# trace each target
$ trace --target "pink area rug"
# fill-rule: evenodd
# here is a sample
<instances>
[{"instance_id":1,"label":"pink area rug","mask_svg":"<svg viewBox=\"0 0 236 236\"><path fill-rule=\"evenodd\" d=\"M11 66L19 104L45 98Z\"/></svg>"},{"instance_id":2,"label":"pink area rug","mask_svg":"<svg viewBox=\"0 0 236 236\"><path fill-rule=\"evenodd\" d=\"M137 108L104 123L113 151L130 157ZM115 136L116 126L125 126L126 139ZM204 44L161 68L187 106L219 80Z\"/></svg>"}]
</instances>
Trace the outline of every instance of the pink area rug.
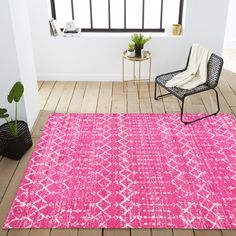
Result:
<instances>
[{"instance_id":1,"label":"pink area rug","mask_svg":"<svg viewBox=\"0 0 236 236\"><path fill-rule=\"evenodd\" d=\"M220 115L186 126L180 123L178 114L54 114L49 117L43 133L35 150L5 223L5 228L139 228L173 228L236 229L236 121L229 115Z\"/></svg>"}]
</instances>

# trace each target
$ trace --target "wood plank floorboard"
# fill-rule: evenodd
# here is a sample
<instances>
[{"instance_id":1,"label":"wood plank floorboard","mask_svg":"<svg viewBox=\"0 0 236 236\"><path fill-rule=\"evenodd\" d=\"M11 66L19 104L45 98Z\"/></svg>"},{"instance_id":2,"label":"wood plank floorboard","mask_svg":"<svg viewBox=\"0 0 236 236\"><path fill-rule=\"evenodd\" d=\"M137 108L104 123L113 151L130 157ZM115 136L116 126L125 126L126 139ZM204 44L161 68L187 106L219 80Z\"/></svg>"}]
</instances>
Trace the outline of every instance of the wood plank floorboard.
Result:
<instances>
[{"instance_id":1,"label":"wood plank floorboard","mask_svg":"<svg viewBox=\"0 0 236 236\"><path fill-rule=\"evenodd\" d=\"M112 113L126 113L127 111L127 96L125 92L123 90L123 86L121 82L113 82L113 88L112 99L112 103L111 107Z\"/></svg>"},{"instance_id":2,"label":"wood plank floorboard","mask_svg":"<svg viewBox=\"0 0 236 236\"><path fill-rule=\"evenodd\" d=\"M100 83L98 82L90 82L92 83L87 83L87 85L85 93L82 104L81 111L81 112L86 113L92 113L96 112L97 108L98 99L100 87Z\"/></svg>"},{"instance_id":3,"label":"wood plank floorboard","mask_svg":"<svg viewBox=\"0 0 236 236\"><path fill-rule=\"evenodd\" d=\"M69 114L70 113L74 112L75 114L75 112L79 113L81 110L82 103L84 96L86 88L86 82L77 82L75 88L74 92L71 99L70 105L68 109Z\"/></svg>"},{"instance_id":4,"label":"wood plank floorboard","mask_svg":"<svg viewBox=\"0 0 236 236\"><path fill-rule=\"evenodd\" d=\"M179 229L174 229L173 232L173 236L194 236L194 234L193 230Z\"/></svg>"},{"instance_id":5,"label":"wood plank floorboard","mask_svg":"<svg viewBox=\"0 0 236 236\"><path fill-rule=\"evenodd\" d=\"M157 101L153 99L154 89L154 83L150 83L150 88L146 82L141 84L140 95L140 99L138 99L138 94L137 85L131 81L127 82L123 92L123 84L119 82L47 82L40 81L38 84L42 110L32 132L32 136L34 141L34 147L31 148L20 161L15 161L0 157L0 227L2 227L11 205L31 155L46 122L49 114L56 112L89 112L93 113L98 112L111 113L162 113L167 112L169 113L180 112L180 102L173 96L169 96ZM163 229L65 229L36 229L14 230L4 230L0 229L0 236L62 236L157 236L236 236L236 230L203 230ZM236 74L228 72L222 74L228 78L223 77L218 89L222 113L234 113L236 116L236 101L235 88ZM208 93L195 95L186 101L185 107L188 112L210 112L216 108L216 104L214 98L214 94L207 92ZM158 94L167 92L157 87Z\"/></svg>"},{"instance_id":6,"label":"wood plank floorboard","mask_svg":"<svg viewBox=\"0 0 236 236\"><path fill-rule=\"evenodd\" d=\"M222 94L220 90L221 89L217 89L219 98L220 108L220 113L231 113L232 111L232 107L230 107L225 98Z\"/></svg>"},{"instance_id":7,"label":"wood plank floorboard","mask_svg":"<svg viewBox=\"0 0 236 236\"><path fill-rule=\"evenodd\" d=\"M49 98L48 98L44 108L44 110L53 111L54 111L57 106L59 102L65 86L66 84L66 82L56 82L52 90L51 91Z\"/></svg>"},{"instance_id":8,"label":"wood plank floorboard","mask_svg":"<svg viewBox=\"0 0 236 236\"><path fill-rule=\"evenodd\" d=\"M128 229L104 229L103 234L103 236L130 236L131 233L129 232L132 230Z\"/></svg>"},{"instance_id":9,"label":"wood plank floorboard","mask_svg":"<svg viewBox=\"0 0 236 236\"><path fill-rule=\"evenodd\" d=\"M236 107L231 107L232 110L236 118Z\"/></svg>"},{"instance_id":10,"label":"wood plank floorboard","mask_svg":"<svg viewBox=\"0 0 236 236\"><path fill-rule=\"evenodd\" d=\"M67 82L65 85L63 90L59 101L56 108L56 112L57 112L61 113L60 112L64 113L68 111L69 107L72 97L72 96L74 92L76 83L74 82Z\"/></svg>"},{"instance_id":11,"label":"wood plank floorboard","mask_svg":"<svg viewBox=\"0 0 236 236\"><path fill-rule=\"evenodd\" d=\"M152 234L151 229L131 229L131 236L151 236Z\"/></svg>"},{"instance_id":12,"label":"wood plank floorboard","mask_svg":"<svg viewBox=\"0 0 236 236\"><path fill-rule=\"evenodd\" d=\"M50 236L50 234L51 230L49 229L31 229L30 232L29 236Z\"/></svg>"},{"instance_id":13,"label":"wood plank floorboard","mask_svg":"<svg viewBox=\"0 0 236 236\"><path fill-rule=\"evenodd\" d=\"M197 105L203 105L201 96L199 95L201 94L195 94L191 96L190 97L191 103Z\"/></svg>"},{"instance_id":14,"label":"wood plank floorboard","mask_svg":"<svg viewBox=\"0 0 236 236\"><path fill-rule=\"evenodd\" d=\"M38 89L39 91L43 83L43 81L39 81L37 82L38 86Z\"/></svg>"},{"instance_id":15,"label":"wood plank floorboard","mask_svg":"<svg viewBox=\"0 0 236 236\"><path fill-rule=\"evenodd\" d=\"M225 98L230 106L236 106L236 95L229 85L226 80L223 79L219 81L219 86L218 86L222 93Z\"/></svg>"},{"instance_id":16,"label":"wood plank floorboard","mask_svg":"<svg viewBox=\"0 0 236 236\"><path fill-rule=\"evenodd\" d=\"M165 110L167 113L171 113L180 112L180 106L178 100L175 96L171 95L167 95L160 99L162 99L164 104ZM160 88L160 94L163 95L169 93L166 90L161 87Z\"/></svg>"},{"instance_id":17,"label":"wood plank floorboard","mask_svg":"<svg viewBox=\"0 0 236 236\"><path fill-rule=\"evenodd\" d=\"M50 95L53 88L54 88L55 82L50 81L48 82L44 82L40 88L39 90L40 104L40 108L43 109L45 108L45 105Z\"/></svg>"},{"instance_id":18,"label":"wood plank floorboard","mask_svg":"<svg viewBox=\"0 0 236 236\"><path fill-rule=\"evenodd\" d=\"M78 236L102 236L102 229L79 229L79 233Z\"/></svg>"},{"instance_id":19,"label":"wood plank floorboard","mask_svg":"<svg viewBox=\"0 0 236 236\"><path fill-rule=\"evenodd\" d=\"M40 110L39 118L39 122L36 123L35 128L32 133L32 137L40 137L42 132L44 128L44 126L47 120L49 115L53 113L53 111L49 111L43 110L41 112Z\"/></svg>"},{"instance_id":20,"label":"wood plank floorboard","mask_svg":"<svg viewBox=\"0 0 236 236\"><path fill-rule=\"evenodd\" d=\"M152 236L173 236L173 231L170 229L152 229Z\"/></svg>"},{"instance_id":21,"label":"wood plank floorboard","mask_svg":"<svg viewBox=\"0 0 236 236\"><path fill-rule=\"evenodd\" d=\"M14 230L10 230L7 235L8 236L28 236L30 232L28 229L12 229Z\"/></svg>"},{"instance_id":22,"label":"wood plank floorboard","mask_svg":"<svg viewBox=\"0 0 236 236\"><path fill-rule=\"evenodd\" d=\"M138 98L138 92L137 85L132 81L128 81L126 82L127 88L127 103L128 113L139 113L140 111L140 105L139 107L140 102Z\"/></svg>"},{"instance_id":23,"label":"wood plank floorboard","mask_svg":"<svg viewBox=\"0 0 236 236\"><path fill-rule=\"evenodd\" d=\"M51 232L51 234L49 235L54 236L77 236L78 234L78 229L52 229Z\"/></svg>"},{"instance_id":24,"label":"wood plank floorboard","mask_svg":"<svg viewBox=\"0 0 236 236\"><path fill-rule=\"evenodd\" d=\"M236 231L234 230L222 230L222 232L223 236L235 236L236 235Z\"/></svg>"},{"instance_id":25,"label":"wood plank floorboard","mask_svg":"<svg viewBox=\"0 0 236 236\"><path fill-rule=\"evenodd\" d=\"M11 180L11 179L14 174L19 163L19 161L12 160L7 158L3 158L3 159L0 163L0 204L1 202L3 197Z\"/></svg>"},{"instance_id":26,"label":"wood plank floorboard","mask_svg":"<svg viewBox=\"0 0 236 236\"><path fill-rule=\"evenodd\" d=\"M195 236L222 236L222 234L221 230L194 230Z\"/></svg>"},{"instance_id":27,"label":"wood plank floorboard","mask_svg":"<svg viewBox=\"0 0 236 236\"><path fill-rule=\"evenodd\" d=\"M112 98L112 83L110 82L104 82L106 83L101 83L98 102L97 108L97 112L100 113L109 113L111 112Z\"/></svg>"},{"instance_id":28,"label":"wood plank floorboard","mask_svg":"<svg viewBox=\"0 0 236 236\"><path fill-rule=\"evenodd\" d=\"M216 103L214 91L205 91L207 92L200 93L201 97L202 97L203 103L208 113L212 113L216 111L217 109L217 103Z\"/></svg>"},{"instance_id":29,"label":"wood plank floorboard","mask_svg":"<svg viewBox=\"0 0 236 236\"><path fill-rule=\"evenodd\" d=\"M236 83L235 76L236 78L236 73L226 70L223 70L222 75L222 79L226 80L228 84L235 93L236 93Z\"/></svg>"},{"instance_id":30,"label":"wood plank floorboard","mask_svg":"<svg viewBox=\"0 0 236 236\"><path fill-rule=\"evenodd\" d=\"M150 100L152 104L153 113L165 113L165 107L163 101L163 99L155 100L154 97L155 86L154 83L151 83L150 86ZM157 89L157 95L160 95L160 88L158 84Z\"/></svg>"},{"instance_id":31,"label":"wood plank floorboard","mask_svg":"<svg viewBox=\"0 0 236 236\"><path fill-rule=\"evenodd\" d=\"M153 111L152 105L150 97L150 88L148 83L144 82L142 84L141 82L140 97L139 101L140 105L140 109L141 113L152 113Z\"/></svg>"}]
</instances>

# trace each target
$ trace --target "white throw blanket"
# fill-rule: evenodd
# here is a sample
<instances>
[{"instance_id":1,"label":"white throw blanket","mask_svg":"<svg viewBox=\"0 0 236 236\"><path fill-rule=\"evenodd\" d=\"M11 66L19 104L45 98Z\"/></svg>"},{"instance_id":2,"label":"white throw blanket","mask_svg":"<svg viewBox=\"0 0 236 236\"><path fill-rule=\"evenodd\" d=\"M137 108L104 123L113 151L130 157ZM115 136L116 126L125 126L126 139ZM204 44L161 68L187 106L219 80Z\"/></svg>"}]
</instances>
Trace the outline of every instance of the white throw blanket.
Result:
<instances>
[{"instance_id":1,"label":"white throw blanket","mask_svg":"<svg viewBox=\"0 0 236 236\"><path fill-rule=\"evenodd\" d=\"M166 83L166 87L177 87L185 89L191 89L196 87L205 83L207 79L207 65L210 57L212 53L207 49L199 45L195 44L192 47L189 63L187 70L183 72L178 74Z\"/></svg>"}]
</instances>

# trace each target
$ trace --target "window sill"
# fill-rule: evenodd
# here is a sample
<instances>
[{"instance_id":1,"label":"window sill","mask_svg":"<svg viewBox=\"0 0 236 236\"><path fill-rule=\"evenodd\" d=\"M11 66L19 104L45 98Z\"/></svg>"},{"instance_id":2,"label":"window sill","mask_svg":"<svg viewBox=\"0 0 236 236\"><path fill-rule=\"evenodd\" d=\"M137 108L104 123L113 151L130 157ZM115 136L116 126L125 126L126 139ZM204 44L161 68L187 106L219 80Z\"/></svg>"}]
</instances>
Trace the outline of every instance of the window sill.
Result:
<instances>
[{"instance_id":1,"label":"window sill","mask_svg":"<svg viewBox=\"0 0 236 236\"><path fill-rule=\"evenodd\" d=\"M81 38L79 37L86 38L105 37L110 38L114 37L115 38L130 38L130 36L134 33L99 33L95 32L89 33L85 32L84 34L83 32L79 34L81 35L71 36L66 36L60 35L62 36L50 36L53 38ZM144 34L146 36L150 36L153 38L182 38L185 36L183 35L168 35L165 33L154 33L150 32L152 33L141 33Z\"/></svg>"}]
</instances>

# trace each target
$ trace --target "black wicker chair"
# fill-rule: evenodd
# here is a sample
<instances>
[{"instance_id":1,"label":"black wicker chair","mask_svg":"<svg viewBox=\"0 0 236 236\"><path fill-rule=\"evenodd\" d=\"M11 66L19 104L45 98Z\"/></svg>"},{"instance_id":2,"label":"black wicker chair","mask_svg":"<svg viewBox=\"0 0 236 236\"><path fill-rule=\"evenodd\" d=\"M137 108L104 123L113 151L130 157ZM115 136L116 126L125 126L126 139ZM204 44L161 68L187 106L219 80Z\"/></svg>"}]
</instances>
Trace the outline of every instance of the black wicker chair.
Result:
<instances>
[{"instance_id":1,"label":"black wicker chair","mask_svg":"<svg viewBox=\"0 0 236 236\"><path fill-rule=\"evenodd\" d=\"M191 48L190 50L187 62L185 69L168 73L160 75L155 78L155 87L154 96L155 100L159 100L158 99L167 95L171 95L171 94L175 96L180 100L182 101L181 110L181 114L180 118L182 123L186 124L190 124L197 121L217 114L220 110L219 100L217 91L215 88L217 85L219 80L223 65L223 59L215 54L212 54L208 62L208 74L206 83L195 88L191 89L183 89L175 87L171 88L165 86L166 82L173 78L177 74L186 70L188 66L191 53ZM184 121L183 119L184 101L187 96L195 94L206 91L208 90L214 90L216 97L217 107L217 111L213 113L203 117L196 119L192 121ZM158 84L167 90L169 93L157 96L157 84Z\"/></svg>"}]
</instances>

